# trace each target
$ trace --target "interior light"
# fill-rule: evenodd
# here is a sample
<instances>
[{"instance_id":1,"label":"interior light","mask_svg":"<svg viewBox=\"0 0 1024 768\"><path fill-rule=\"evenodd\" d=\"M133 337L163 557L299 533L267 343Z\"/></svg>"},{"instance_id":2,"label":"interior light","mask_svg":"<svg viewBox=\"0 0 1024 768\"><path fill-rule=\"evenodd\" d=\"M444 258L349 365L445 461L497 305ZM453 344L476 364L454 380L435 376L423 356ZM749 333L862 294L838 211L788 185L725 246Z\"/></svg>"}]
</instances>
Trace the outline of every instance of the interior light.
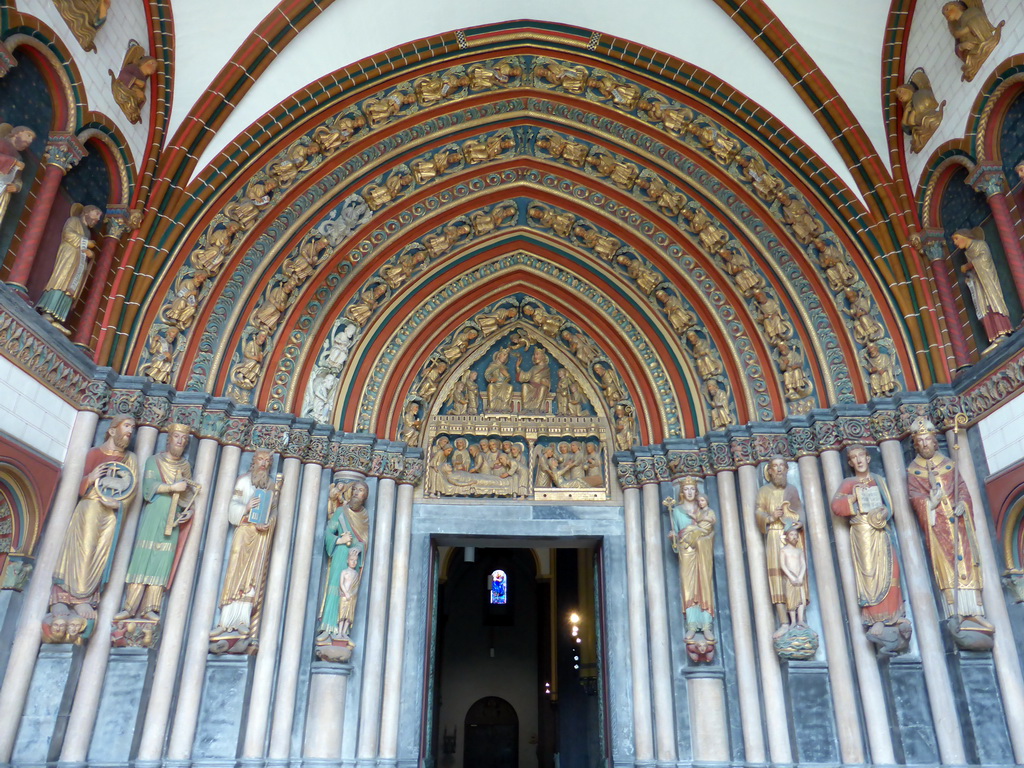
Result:
<instances>
[{"instance_id":1,"label":"interior light","mask_svg":"<svg viewBox=\"0 0 1024 768\"><path fill-rule=\"evenodd\" d=\"M570 615L569 619L572 624L577 624L580 622L580 618L578 614L574 612Z\"/></svg>"}]
</instances>

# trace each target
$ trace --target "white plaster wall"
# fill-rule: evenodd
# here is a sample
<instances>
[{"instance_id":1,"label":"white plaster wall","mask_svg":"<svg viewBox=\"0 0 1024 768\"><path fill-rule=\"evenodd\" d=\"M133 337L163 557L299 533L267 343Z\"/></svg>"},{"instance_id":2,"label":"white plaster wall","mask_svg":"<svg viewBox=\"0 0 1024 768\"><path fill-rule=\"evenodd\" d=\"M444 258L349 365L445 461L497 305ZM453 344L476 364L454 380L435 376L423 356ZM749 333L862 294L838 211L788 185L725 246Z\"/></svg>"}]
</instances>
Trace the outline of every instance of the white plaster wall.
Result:
<instances>
[{"instance_id":1,"label":"white plaster wall","mask_svg":"<svg viewBox=\"0 0 1024 768\"><path fill-rule=\"evenodd\" d=\"M137 125L132 125L117 105L112 95L108 70L119 73L129 40L134 39L149 51L149 38L148 25L142 0L116 0L112 5L106 21L97 33L95 39L96 51L90 53L83 50L51 0L19 0L15 4L18 10L36 17L48 25L69 49L78 67L85 87L86 98L90 109L104 114L115 124L125 138L136 168L141 161L147 145L152 98L148 99L142 111L142 121Z\"/></svg>"},{"instance_id":2,"label":"white plaster wall","mask_svg":"<svg viewBox=\"0 0 1024 768\"><path fill-rule=\"evenodd\" d=\"M995 24L1005 19L1000 42L971 82L961 81L961 60L956 56L953 41L941 12L942 2L918 2L911 25L907 48L906 73L908 77L917 67L923 67L930 79L936 98L940 101L947 100L941 125L920 154L909 153L909 140L906 136L908 177L916 191L929 157L943 142L964 136L972 107L986 80L999 64L1007 58L1024 50L1024 4L1019 0L986 0L984 4L990 21Z\"/></svg>"},{"instance_id":3,"label":"white plaster wall","mask_svg":"<svg viewBox=\"0 0 1024 768\"><path fill-rule=\"evenodd\" d=\"M0 431L59 462L64 460L71 429L76 415L75 409L62 399L4 358L0 358Z\"/></svg>"},{"instance_id":4,"label":"white plaster wall","mask_svg":"<svg viewBox=\"0 0 1024 768\"><path fill-rule=\"evenodd\" d=\"M619 36L666 52L708 70L780 118L828 164L856 192L849 171L813 115L805 107L783 76L738 26L711 0L666 3L658 0L638 0L624 7L620 0L521 0L512 6L503 0L413 2L409 0L338 0L295 37L238 104L198 162L196 174L244 130L273 107L314 80L364 58L409 41L460 28L524 18L571 24ZM209 22L210 4L189 0L175 3L175 29L179 43L175 87L187 89L176 93L172 124L178 126L198 84L209 82L224 62L221 57L237 38L237 29L222 30ZM877 24L879 0L870 0L871 13L865 21L863 4L836 4L836 35L847 25ZM814 40L807 47L823 55L847 50ZM814 37L813 26L808 22L794 25L796 34ZM857 71L868 69L869 52L857 51ZM843 71L844 56L823 69L828 75ZM850 101L863 111L871 100L870 96L854 95ZM814 7L820 17L820 6L808 0L791 0L792 4ZM850 73L842 82L860 81L860 74ZM880 122L858 111L862 120ZM237 26L250 19L243 12ZM186 55L185 51L202 51L204 55ZM880 36L867 30L866 39ZM867 89L876 87L877 76Z\"/></svg>"},{"instance_id":5,"label":"white plaster wall","mask_svg":"<svg viewBox=\"0 0 1024 768\"><path fill-rule=\"evenodd\" d=\"M1002 405L996 410L980 421L978 425L984 451L990 473L994 474L1024 458L1024 394L1020 394Z\"/></svg>"}]
</instances>

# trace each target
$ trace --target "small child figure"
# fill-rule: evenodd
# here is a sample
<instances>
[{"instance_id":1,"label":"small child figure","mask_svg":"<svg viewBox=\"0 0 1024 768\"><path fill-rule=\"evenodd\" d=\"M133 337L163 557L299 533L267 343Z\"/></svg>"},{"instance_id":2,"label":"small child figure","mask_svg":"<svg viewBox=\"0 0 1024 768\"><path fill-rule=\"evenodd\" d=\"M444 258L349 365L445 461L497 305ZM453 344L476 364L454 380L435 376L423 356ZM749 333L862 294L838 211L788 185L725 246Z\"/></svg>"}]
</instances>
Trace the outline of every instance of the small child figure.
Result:
<instances>
[{"instance_id":1,"label":"small child figure","mask_svg":"<svg viewBox=\"0 0 1024 768\"><path fill-rule=\"evenodd\" d=\"M799 524L793 523L784 532L784 544L780 553L780 565L786 579L785 590L786 606L790 626L780 627L779 634L783 634L792 626L806 627L805 608L810 601L806 581L806 558L800 539Z\"/></svg>"},{"instance_id":2,"label":"small child figure","mask_svg":"<svg viewBox=\"0 0 1024 768\"><path fill-rule=\"evenodd\" d=\"M357 570L361 549L353 548L348 551L347 567L340 575L339 583L340 593L339 616L339 637L348 638L354 617L361 573Z\"/></svg>"}]
</instances>

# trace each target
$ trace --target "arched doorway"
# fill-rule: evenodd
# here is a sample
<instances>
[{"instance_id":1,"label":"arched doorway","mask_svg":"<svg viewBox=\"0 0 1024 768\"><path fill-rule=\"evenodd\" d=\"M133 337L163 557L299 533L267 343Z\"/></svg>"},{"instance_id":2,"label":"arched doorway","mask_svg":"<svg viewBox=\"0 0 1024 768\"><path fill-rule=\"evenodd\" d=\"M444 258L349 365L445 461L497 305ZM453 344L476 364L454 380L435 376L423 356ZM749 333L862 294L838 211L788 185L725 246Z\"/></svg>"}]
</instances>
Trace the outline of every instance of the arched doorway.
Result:
<instances>
[{"instance_id":1,"label":"arched doorway","mask_svg":"<svg viewBox=\"0 0 1024 768\"><path fill-rule=\"evenodd\" d=\"M517 714L511 704L499 697L490 696L479 699L471 706L465 718L465 740L463 765L475 768L518 768L518 750L519 726Z\"/></svg>"}]
</instances>

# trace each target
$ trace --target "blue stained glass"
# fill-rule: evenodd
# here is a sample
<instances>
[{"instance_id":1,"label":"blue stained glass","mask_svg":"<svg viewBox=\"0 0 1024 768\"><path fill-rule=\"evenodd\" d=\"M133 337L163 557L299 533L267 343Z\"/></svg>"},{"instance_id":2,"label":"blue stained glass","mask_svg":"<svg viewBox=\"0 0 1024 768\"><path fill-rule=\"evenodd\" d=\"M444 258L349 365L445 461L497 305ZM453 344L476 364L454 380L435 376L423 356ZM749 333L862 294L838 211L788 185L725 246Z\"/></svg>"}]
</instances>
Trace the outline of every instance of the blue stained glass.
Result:
<instances>
[{"instance_id":1,"label":"blue stained glass","mask_svg":"<svg viewBox=\"0 0 1024 768\"><path fill-rule=\"evenodd\" d=\"M505 572L501 570L496 570L491 573L489 578L490 602L493 605L503 605L507 603L507 578Z\"/></svg>"}]
</instances>

